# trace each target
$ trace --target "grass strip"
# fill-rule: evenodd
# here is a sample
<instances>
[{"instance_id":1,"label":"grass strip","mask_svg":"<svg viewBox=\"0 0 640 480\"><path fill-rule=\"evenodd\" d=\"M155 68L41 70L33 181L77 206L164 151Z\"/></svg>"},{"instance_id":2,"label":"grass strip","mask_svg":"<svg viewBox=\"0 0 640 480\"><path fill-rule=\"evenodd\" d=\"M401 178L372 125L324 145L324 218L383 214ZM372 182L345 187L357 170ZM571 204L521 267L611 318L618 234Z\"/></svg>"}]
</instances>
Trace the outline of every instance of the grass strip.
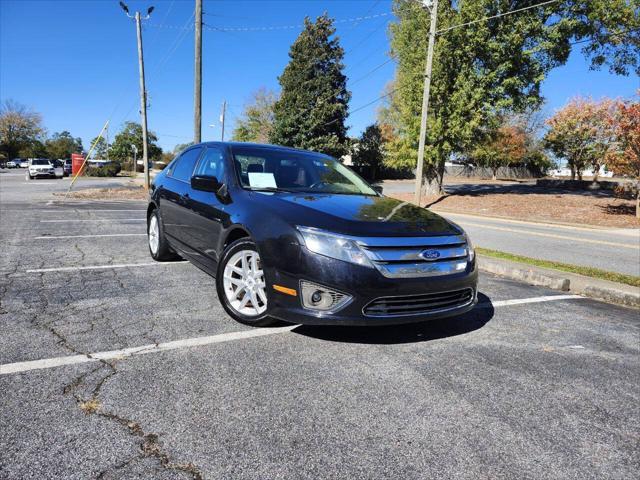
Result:
<instances>
[{"instance_id":1,"label":"grass strip","mask_svg":"<svg viewBox=\"0 0 640 480\"><path fill-rule=\"evenodd\" d=\"M528 264L544 268L552 269L615 282L630 285L636 287L640 287L640 277L636 276L623 274L599 269L552 261L538 259L484 248L476 247L476 252L481 255Z\"/></svg>"}]
</instances>

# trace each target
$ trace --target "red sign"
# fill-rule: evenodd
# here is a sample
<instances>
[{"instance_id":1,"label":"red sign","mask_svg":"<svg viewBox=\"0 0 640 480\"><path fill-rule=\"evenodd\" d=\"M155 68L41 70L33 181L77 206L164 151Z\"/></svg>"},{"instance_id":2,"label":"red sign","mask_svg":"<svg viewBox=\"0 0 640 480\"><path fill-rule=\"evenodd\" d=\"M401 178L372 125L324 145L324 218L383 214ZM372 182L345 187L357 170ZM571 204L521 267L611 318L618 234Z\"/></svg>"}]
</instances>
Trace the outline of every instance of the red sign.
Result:
<instances>
[{"instance_id":1,"label":"red sign","mask_svg":"<svg viewBox=\"0 0 640 480\"><path fill-rule=\"evenodd\" d=\"M84 156L81 154L73 154L71 155L72 163L72 174L75 175L81 170L84 163Z\"/></svg>"}]
</instances>

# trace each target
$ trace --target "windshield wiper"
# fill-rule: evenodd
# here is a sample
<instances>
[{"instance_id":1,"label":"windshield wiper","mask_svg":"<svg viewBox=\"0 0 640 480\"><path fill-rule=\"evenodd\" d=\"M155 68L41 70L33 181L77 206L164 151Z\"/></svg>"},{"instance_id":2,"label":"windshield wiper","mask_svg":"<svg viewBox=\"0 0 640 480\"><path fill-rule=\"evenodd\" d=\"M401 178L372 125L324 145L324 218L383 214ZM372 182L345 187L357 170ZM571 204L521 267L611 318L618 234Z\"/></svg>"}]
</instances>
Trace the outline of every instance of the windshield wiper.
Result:
<instances>
[{"instance_id":1,"label":"windshield wiper","mask_svg":"<svg viewBox=\"0 0 640 480\"><path fill-rule=\"evenodd\" d=\"M299 192L297 190L293 190L276 187L251 187L248 189L252 191L265 192L280 192L295 193Z\"/></svg>"}]
</instances>

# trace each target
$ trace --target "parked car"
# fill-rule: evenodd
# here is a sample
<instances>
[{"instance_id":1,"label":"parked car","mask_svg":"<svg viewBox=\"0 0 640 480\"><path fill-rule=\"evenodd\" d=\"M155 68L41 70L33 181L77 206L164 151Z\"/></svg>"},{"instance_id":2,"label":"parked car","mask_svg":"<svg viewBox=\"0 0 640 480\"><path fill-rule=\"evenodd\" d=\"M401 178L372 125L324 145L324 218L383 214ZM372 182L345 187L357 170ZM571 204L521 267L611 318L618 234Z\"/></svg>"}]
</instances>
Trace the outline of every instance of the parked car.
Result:
<instances>
[{"instance_id":1,"label":"parked car","mask_svg":"<svg viewBox=\"0 0 640 480\"><path fill-rule=\"evenodd\" d=\"M29 166L29 160L27 159L21 159L19 163L19 167L22 168L28 168Z\"/></svg>"},{"instance_id":2,"label":"parked car","mask_svg":"<svg viewBox=\"0 0 640 480\"><path fill-rule=\"evenodd\" d=\"M11 160L7 161L6 166L6 168L17 168L19 165L19 159L13 159L15 160Z\"/></svg>"},{"instance_id":3,"label":"parked car","mask_svg":"<svg viewBox=\"0 0 640 480\"><path fill-rule=\"evenodd\" d=\"M27 169L26 175L26 179L30 180L41 177L54 178L62 179L64 175L63 163L58 160L40 159L30 159Z\"/></svg>"},{"instance_id":4,"label":"parked car","mask_svg":"<svg viewBox=\"0 0 640 480\"><path fill-rule=\"evenodd\" d=\"M64 162L63 168L64 172L64 176L70 176L72 173L72 160L70 159L66 159L62 161Z\"/></svg>"},{"instance_id":5,"label":"parked car","mask_svg":"<svg viewBox=\"0 0 640 480\"><path fill-rule=\"evenodd\" d=\"M219 298L226 311L237 321L254 326L268 325L278 319L292 323L351 325L376 325L412 322L465 313L477 302L477 270L474 250L465 232L457 225L426 209L383 196L355 173L331 157L322 154L282 147L252 144L211 142L190 146L154 178L148 208L148 243L151 256L158 261L171 260L176 252L215 278Z\"/></svg>"}]
</instances>

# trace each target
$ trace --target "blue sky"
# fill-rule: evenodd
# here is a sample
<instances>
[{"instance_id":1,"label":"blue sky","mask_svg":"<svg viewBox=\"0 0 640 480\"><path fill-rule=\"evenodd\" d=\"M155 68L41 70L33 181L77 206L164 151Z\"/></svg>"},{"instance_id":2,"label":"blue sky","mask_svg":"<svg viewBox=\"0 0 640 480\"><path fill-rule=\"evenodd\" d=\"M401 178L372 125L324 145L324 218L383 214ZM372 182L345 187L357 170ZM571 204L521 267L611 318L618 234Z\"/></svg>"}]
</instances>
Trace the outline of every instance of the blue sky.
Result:
<instances>
[{"instance_id":1,"label":"blue sky","mask_svg":"<svg viewBox=\"0 0 640 480\"><path fill-rule=\"evenodd\" d=\"M107 119L111 118L111 138L125 120L139 120L138 67L134 24L120 9L116 0L88 1L0 0L0 99L12 98L40 112L50 133L65 130L83 138L85 149ZM204 0L203 67L203 140L220 139L219 118L222 100L228 101L227 133L231 132L234 122L251 93L262 86L278 89L277 78L287 63L289 47L298 34L304 15L315 17L326 11L337 20L337 33L346 52L345 62L352 98L350 106L353 110L379 97L384 86L393 76L395 65L391 62L366 75L388 59L387 23L392 20L390 0L318 1L222 1ZM149 101L149 128L158 134L160 147L168 149L193 138L193 31L182 28L189 25L194 3L190 0L128 0L130 10L144 10L152 4L156 7L143 32ZM545 110L550 113L575 95L630 97L640 85L637 76L619 77L603 71L590 71L581 53L575 51L566 65L553 71L544 83L543 94L547 100ZM377 103L349 116L350 134L356 135L375 120ZM351 20L363 16L372 18Z\"/></svg>"}]
</instances>

